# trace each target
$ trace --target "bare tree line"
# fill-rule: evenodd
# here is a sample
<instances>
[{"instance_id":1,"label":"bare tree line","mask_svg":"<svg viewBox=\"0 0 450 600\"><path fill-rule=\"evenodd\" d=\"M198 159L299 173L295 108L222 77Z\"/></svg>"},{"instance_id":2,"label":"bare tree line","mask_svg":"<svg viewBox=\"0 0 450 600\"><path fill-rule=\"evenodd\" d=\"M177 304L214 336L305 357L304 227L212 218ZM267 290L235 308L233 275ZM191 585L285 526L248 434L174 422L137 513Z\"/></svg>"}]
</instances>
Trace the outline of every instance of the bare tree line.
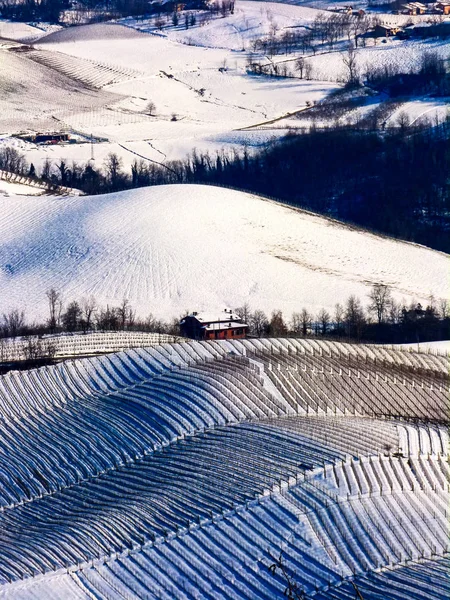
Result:
<instances>
[{"instance_id":1,"label":"bare tree line","mask_svg":"<svg viewBox=\"0 0 450 600\"><path fill-rule=\"evenodd\" d=\"M414 301L409 304L396 302L389 287L383 284L375 284L368 295L366 307L357 296L352 295L343 303L336 303L333 312L321 307L315 314L306 308L293 312L290 318L286 318L280 310L274 309L269 316L260 309L252 310L248 303L234 309L242 320L249 325L249 334L259 337L300 337L315 336L344 338L358 341L411 342L433 339L448 339L450 332L450 305L444 298L438 301L431 296L426 308ZM100 306L93 296L64 303L61 293L51 287L46 293L48 316L44 323L27 324L24 312L14 308L0 317L0 337L10 337L47 333L105 331L144 331L179 335L179 323L182 315L167 322L156 318L151 314L141 319L126 297L116 306Z\"/></svg>"}]
</instances>

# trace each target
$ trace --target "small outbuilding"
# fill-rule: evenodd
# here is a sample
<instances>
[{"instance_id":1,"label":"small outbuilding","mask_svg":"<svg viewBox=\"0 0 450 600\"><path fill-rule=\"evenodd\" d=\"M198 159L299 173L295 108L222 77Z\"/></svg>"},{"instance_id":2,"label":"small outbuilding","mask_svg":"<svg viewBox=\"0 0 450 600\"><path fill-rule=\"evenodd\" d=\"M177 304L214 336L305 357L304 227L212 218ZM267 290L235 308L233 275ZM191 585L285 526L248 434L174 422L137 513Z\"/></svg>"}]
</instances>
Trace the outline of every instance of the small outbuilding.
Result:
<instances>
[{"instance_id":1,"label":"small outbuilding","mask_svg":"<svg viewBox=\"0 0 450 600\"><path fill-rule=\"evenodd\" d=\"M377 37L392 37L398 34L402 31L400 27L394 27L382 25L379 24L375 26L374 31L374 35Z\"/></svg>"},{"instance_id":2,"label":"small outbuilding","mask_svg":"<svg viewBox=\"0 0 450 600\"><path fill-rule=\"evenodd\" d=\"M245 338L248 329L248 325L244 323L240 317L230 309L226 309L213 313L199 312L195 312L183 318L180 322L180 331L182 336L197 340L230 339L240 339Z\"/></svg>"}]
</instances>

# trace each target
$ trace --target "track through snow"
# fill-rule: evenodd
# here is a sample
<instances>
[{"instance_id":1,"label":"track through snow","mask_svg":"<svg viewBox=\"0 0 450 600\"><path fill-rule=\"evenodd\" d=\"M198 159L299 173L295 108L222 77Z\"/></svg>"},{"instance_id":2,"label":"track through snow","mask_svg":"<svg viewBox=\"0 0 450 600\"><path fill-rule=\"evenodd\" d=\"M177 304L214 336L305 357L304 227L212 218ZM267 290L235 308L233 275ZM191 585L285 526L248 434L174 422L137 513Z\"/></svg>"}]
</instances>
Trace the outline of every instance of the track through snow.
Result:
<instances>
[{"instance_id":1,"label":"track through snow","mask_svg":"<svg viewBox=\"0 0 450 600\"><path fill-rule=\"evenodd\" d=\"M377 236L350 228L342 224L245 193L214 187L191 185L172 185L147 188L95 197L59 198L34 198L18 197L0 198L0 313L15 307L25 308L28 317L45 318L47 311L45 291L52 286L61 291L66 302L92 294L103 304L119 303L126 296L142 316L150 312L168 318L179 315L181 311L224 306L235 307L247 302L266 311L282 309L287 317L304 306L315 312L322 306L332 311L336 302L343 302L352 293L364 300L372 284L378 282L389 284L398 300L426 300L431 292L438 298L447 296L448 256L426 248Z\"/></svg>"}]
</instances>

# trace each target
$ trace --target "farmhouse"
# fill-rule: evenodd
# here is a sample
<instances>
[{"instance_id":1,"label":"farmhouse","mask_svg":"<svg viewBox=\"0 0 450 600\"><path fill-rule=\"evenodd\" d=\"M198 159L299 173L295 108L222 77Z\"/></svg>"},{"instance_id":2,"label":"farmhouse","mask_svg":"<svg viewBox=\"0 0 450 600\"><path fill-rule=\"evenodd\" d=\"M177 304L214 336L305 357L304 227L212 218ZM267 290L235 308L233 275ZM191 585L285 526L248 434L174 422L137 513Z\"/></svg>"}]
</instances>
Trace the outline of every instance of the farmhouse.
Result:
<instances>
[{"instance_id":1,"label":"farmhouse","mask_svg":"<svg viewBox=\"0 0 450 600\"><path fill-rule=\"evenodd\" d=\"M183 318L180 323L180 330L182 336L198 340L225 339L238 339L245 338L248 325L243 322L241 318L230 309L225 309L214 313L203 313L195 312Z\"/></svg>"},{"instance_id":2,"label":"farmhouse","mask_svg":"<svg viewBox=\"0 0 450 600\"><path fill-rule=\"evenodd\" d=\"M402 7L402 12L403 14L414 15L418 15L425 14L427 10L427 7L423 4L419 2L409 2L411 3L403 4Z\"/></svg>"},{"instance_id":3,"label":"farmhouse","mask_svg":"<svg viewBox=\"0 0 450 600\"><path fill-rule=\"evenodd\" d=\"M450 3L446 3L442 2L436 5L436 9L440 12L445 15L450 15Z\"/></svg>"},{"instance_id":4,"label":"farmhouse","mask_svg":"<svg viewBox=\"0 0 450 600\"><path fill-rule=\"evenodd\" d=\"M30 142L37 144L57 144L62 142L66 142L70 141L70 134L63 132L51 132L46 133L38 133L18 135L17 137Z\"/></svg>"},{"instance_id":5,"label":"farmhouse","mask_svg":"<svg viewBox=\"0 0 450 600\"><path fill-rule=\"evenodd\" d=\"M397 35L400 31L401 33L401 28L396 26L394 27L382 25L376 25L374 29L374 33L376 37L391 37Z\"/></svg>"}]
</instances>

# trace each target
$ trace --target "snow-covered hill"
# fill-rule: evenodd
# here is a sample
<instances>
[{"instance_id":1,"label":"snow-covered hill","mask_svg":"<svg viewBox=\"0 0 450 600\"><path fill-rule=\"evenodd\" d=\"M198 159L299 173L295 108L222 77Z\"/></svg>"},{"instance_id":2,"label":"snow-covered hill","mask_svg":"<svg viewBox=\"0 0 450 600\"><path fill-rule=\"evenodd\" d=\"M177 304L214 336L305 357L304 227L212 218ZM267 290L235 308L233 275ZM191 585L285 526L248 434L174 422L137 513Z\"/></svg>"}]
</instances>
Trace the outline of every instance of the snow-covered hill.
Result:
<instances>
[{"instance_id":1,"label":"snow-covered hill","mask_svg":"<svg viewBox=\"0 0 450 600\"><path fill-rule=\"evenodd\" d=\"M447 288L448 256L426 248L371 235L323 218L240 192L206 186L175 185L147 188L95 197L56 198L0 197L0 313L14 307L25 308L28 317L44 317L47 313L45 291L52 286L61 291L66 301L92 294L102 303L118 303L126 296L142 317L150 311L161 317L177 317L182 311L220 307L236 307L245 302L269 312L281 308L287 317L304 307L315 312L323 306L331 310L351 294L356 294L364 301L372 284L379 282L389 284L398 300L426 300L431 293L437 298L446 296Z\"/></svg>"},{"instance_id":2,"label":"snow-covered hill","mask_svg":"<svg viewBox=\"0 0 450 600\"><path fill-rule=\"evenodd\" d=\"M448 515L450 468L448 460L448 362L445 357L319 340L258 339L165 344L0 376L0 599L11 600L285 600L286 578L268 568L279 556L305 600L354 600L354 577L364 600L447 600L450 593Z\"/></svg>"}]
</instances>

